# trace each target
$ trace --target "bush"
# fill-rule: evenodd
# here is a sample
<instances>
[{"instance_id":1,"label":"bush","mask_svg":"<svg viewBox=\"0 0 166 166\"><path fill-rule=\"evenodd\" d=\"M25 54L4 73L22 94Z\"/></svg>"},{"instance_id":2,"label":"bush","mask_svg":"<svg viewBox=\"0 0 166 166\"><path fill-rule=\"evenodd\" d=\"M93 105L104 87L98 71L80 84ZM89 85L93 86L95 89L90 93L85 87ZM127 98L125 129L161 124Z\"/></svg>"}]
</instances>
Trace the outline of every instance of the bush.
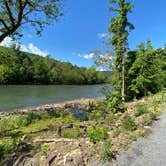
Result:
<instances>
[{"instance_id":1,"label":"bush","mask_svg":"<svg viewBox=\"0 0 166 166\"><path fill-rule=\"evenodd\" d=\"M0 154L3 154L1 155L11 153L13 152L15 148L15 144L13 139L10 137L4 137L4 138L0 140L0 151L1 149Z\"/></svg>"},{"instance_id":2,"label":"bush","mask_svg":"<svg viewBox=\"0 0 166 166\"><path fill-rule=\"evenodd\" d=\"M61 116L60 111L62 110L59 110L59 112L56 110L51 110L53 111L48 111L48 115L51 117L59 118Z\"/></svg>"},{"instance_id":3,"label":"bush","mask_svg":"<svg viewBox=\"0 0 166 166\"><path fill-rule=\"evenodd\" d=\"M103 116L103 115L102 111L98 110L92 110L91 115L90 113L91 119L93 119L98 120L102 118Z\"/></svg>"},{"instance_id":4,"label":"bush","mask_svg":"<svg viewBox=\"0 0 166 166\"><path fill-rule=\"evenodd\" d=\"M103 140L107 139L108 137L108 133L107 135L108 129L107 127L103 127L95 124L96 125L93 125L89 128L87 132L88 138L89 138L91 142L95 143L100 141Z\"/></svg>"},{"instance_id":5,"label":"bush","mask_svg":"<svg viewBox=\"0 0 166 166\"><path fill-rule=\"evenodd\" d=\"M126 111L126 108L123 102L122 103L122 98L120 93L116 91L114 92L112 92L107 98L107 104L108 110L109 110L114 113L122 112L122 113Z\"/></svg>"},{"instance_id":6,"label":"bush","mask_svg":"<svg viewBox=\"0 0 166 166\"><path fill-rule=\"evenodd\" d=\"M16 128L17 127L15 121L15 119L13 118L7 118L0 120L0 135L4 135L8 132Z\"/></svg>"},{"instance_id":7,"label":"bush","mask_svg":"<svg viewBox=\"0 0 166 166\"><path fill-rule=\"evenodd\" d=\"M131 117L128 116L126 117L122 120L122 124L121 124L123 129L127 130L128 131L133 131L137 129L137 126L134 121Z\"/></svg>"},{"instance_id":8,"label":"bush","mask_svg":"<svg viewBox=\"0 0 166 166\"><path fill-rule=\"evenodd\" d=\"M135 116L137 116L137 117L142 115L148 113L148 106L144 104L138 104L136 105Z\"/></svg>"},{"instance_id":9,"label":"bush","mask_svg":"<svg viewBox=\"0 0 166 166\"><path fill-rule=\"evenodd\" d=\"M21 116L17 118L16 119L16 123L18 127L22 127L27 126L31 123L30 122L27 117L28 116Z\"/></svg>"},{"instance_id":10,"label":"bush","mask_svg":"<svg viewBox=\"0 0 166 166\"><path fill-rule=\"evenodd\" d=\"M149 115L152 120L157 120L157 118L159 115L159 113L154 112L150 112L150 114Z\"/></svg>"},{"instance_id":11,"label":"bush","mask_svg":"<svg viewBox=\"0 0 166 166\"><path fill-rule=\"evenodd\" d=\"M101 150L100 156L100 160L104 161L104 162L109 160L111 157L111 149L112 145L111 140L106 140L104 144L103 145L102 149Z\"/></svg>"}]
</instances>

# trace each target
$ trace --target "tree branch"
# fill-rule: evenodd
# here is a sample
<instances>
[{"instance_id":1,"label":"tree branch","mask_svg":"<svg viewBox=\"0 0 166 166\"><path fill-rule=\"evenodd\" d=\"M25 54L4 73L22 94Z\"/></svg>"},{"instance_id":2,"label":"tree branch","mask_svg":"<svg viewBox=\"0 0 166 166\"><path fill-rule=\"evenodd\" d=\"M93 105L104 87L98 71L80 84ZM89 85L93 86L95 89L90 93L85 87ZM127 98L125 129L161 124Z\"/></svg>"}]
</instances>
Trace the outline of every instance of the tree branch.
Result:
<instances>
[{"instance_id":1,"label":"tree branch","mask_svg":"<svg viewBox=\"0 0 166 166\"><path fill-rule=\"evenodd\" d=\"M6 2L4 2L9 16L11 23L12 21L13 28L15 25L15 21L14 23L15 20L14 19L11 11L8 3L7 0L4 1Z\"/></svg>"},{"instance_id":2,"label":"tree branch","mask_svg":"<svg viewBox=\"0 0 166 166\"><path fill-rule=\"evenodd\" d=\"M5 22L5 21L0 18L0 21L7 30L10 30L6 23Z\"/></svg>"}]
</instances>

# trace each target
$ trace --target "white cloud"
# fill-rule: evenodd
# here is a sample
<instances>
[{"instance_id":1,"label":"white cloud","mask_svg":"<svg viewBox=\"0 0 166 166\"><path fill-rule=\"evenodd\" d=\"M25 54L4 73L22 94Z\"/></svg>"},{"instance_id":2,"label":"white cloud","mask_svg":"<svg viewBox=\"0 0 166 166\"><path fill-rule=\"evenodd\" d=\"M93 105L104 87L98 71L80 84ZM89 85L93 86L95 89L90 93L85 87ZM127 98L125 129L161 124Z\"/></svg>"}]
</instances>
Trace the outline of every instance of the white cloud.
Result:
<instances>
[{"instance_id":1,"label":"white cloud","mask_svg":"<svg viewBox=\"0 0 166 166\"><path fill-rule=\"evenodd\" d=\"M39 55L44 57L48 55L49 53L47 51L43 51L41 50L37 47L31 43L28 45L28 49L31 53Z\"/></svg>"},{"instance_id":2,"label":"white cloud","mask_svg":"<svg viewBox=\"0 0 166 166\"><path fill-rule=\"evenodd\" d=\"M44 51L40 49L32 43L29 43L28 46L21 44L21 45L15 41L10 37L6 37L0 44L0 46L9 47L13 44L16 43L14 44L20 45L20 50L22 51L31 53L39 55L44 57L48 55L49 53L46 51Z\"/></svg>"},{"instance_id":3,"label":"white cloud","mask_svg":"<svg viewBox=\"0 0 166 166\"><path fill-rule=\"evenodd\" d=\"M100 39L103 39L108 37L108 34L106 33L99 33L98 36Z\"/></svg>"},{"instance_id":4,"label":"white cloud","mask_svg":"<svg viewBox=\"0 0 166 166\"><path fill-rule=\"evenodd\" d=\"M20 48L20 50L25 52L29 52L28 48L24 45L21 45Z\"/></svg>"},{"instance_id":5,"label":"white cloud","mask_svg":"<svg viewBox=\"0 0 166 166\"><path fill-rule=\"evenodd\" d=\"M0 44L0 46L9 47L14 43L13 39L10 37L6 37Z\"/></svg>"},{"instance_id":6,"label":"white cloud","mask_svg":"<svg viewBox=\"0 0 166 166\"><path fill-rule=\"evenodd\" d=\"M78 53L77 56L88 60L93 59L95 57L95 53L91 52L93 53L86 54L82 54Z\"/></svg>"},{"instance_id":7,"label":"white cloud","mask_svg":"<svg viewBox=\"0 0 166 166\"><path fill-rule=\"evenodd\" d=\"M106 71L108 70L102 67L98 67L97 70L98 71Z\"/></svg>"}]
</instances>

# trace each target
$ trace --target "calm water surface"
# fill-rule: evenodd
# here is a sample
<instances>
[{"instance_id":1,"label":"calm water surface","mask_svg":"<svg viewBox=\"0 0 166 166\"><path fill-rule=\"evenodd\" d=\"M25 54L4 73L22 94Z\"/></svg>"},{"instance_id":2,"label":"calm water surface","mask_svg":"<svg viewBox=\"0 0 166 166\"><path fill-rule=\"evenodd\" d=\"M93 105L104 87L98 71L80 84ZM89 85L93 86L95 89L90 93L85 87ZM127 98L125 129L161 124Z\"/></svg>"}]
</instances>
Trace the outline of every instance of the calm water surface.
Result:
<instances>
[{"instance_id":1,"label":"calm water surface","mask_svg":"<svg viewBox=\"0 0 166 166\"><path fill-rule=\"evenodd\" d=\"M27 85L23 86L0 86L0 111L5 111L19 108L23 108L31 106L35 106L43 104L61 102L70 100L82 98L98 98L105 97L100 93L100 89L104 86L102 85L86 85L82 86L68 85L61 85L41 86L32 86Z\"/></svg>"}]
</instances>

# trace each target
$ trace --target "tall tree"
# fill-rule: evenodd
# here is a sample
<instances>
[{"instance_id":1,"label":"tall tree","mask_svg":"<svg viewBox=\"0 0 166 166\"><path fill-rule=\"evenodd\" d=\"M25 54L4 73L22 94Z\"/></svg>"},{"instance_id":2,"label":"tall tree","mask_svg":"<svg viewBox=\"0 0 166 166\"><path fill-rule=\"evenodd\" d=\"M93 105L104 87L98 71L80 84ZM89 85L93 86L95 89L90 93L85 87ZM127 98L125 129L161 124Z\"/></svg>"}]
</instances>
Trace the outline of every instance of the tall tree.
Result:
<instances>
[{"instance_id":1,"label":"tall tree","mask_svg":"<svg viewBox=\"0 0 166 166\"><path fill-rule=\"evenodd\" d=\"M40 34L43 29L46 25L50 25L53 21L58 20L59 17L62 16L62 4L62 0L0 0L0 42L2 42L5 37L13 35L17 35L22 36L19 32L20 27L25 24L29 24L35 28L37 34Z\"/></svg>"},{"instance_id":2,"label":"tall tree","mask_svg":"<svg viewBox=\"0 0 166 166\"><path fill-rule=\"evenodd\" d=\"M130 100L134 97L140 98L139 97L145 96L149 93L147 92L155 93L161 90L161 89L163 85L163 74L161 68L161 64L159 54L154 50L150 40L148 39L146 42L146 44L142 43L140 44L135 52L130 52L130 56L128 56L126 61L127 69L126 71L128 80L126 82L126 86L127 96Z\"/></svg>"},{"instance_id":3,"label":"tall tree","mask_svg":"<svg viewBox=\"0 0 166 166\"><path fill-rule=\"evenodd\" d=\"M111 22L109 28L109 30L111 38L109 39L109 43L114 47L115 53L115 59L113 72L114 72L113 86L118 90L121 91L122 98L123 102L125 98L125 57L128 47L128 39L129 31L134 29L134 27L128 20L128 15L131 11L133 7L133 5L125 0L110 0L110 9L111 11L116 13L115 15L111 17Z\"/></svg>"}]
</instances>

